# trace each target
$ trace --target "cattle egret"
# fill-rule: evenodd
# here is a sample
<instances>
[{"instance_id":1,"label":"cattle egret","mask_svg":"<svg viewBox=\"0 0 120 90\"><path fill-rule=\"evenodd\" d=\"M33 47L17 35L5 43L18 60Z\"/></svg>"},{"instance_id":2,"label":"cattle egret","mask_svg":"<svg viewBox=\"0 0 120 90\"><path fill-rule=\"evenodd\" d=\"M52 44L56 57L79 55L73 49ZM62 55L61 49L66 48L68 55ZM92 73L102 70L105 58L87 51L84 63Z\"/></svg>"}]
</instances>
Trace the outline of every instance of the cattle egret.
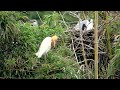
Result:
<instances>
[{"instance_id":1,"label":"cattle egret","mask_svg":"<svg viewBox=\"0 0 120 90\"><path fill-rule=\"evenodd\" d=\"M30 20L31 25L34 26L38 26L38 24L37 20L33 19L34 20Z\"/></svg>"},{"instance_id":2,"label":"cattle egret","mask_svg":"<svg viewBox=\"0 0 120 90\"><path fill-rule=\"evenodd\" d=\"M74 27L76 30L80 30L80 28L83 32L84 31L86 27L86 30L90 30L93 29L93 19L89 19L91 20L85 20L78 22L76 26Z\"/></svg>"},{"instance_id":3,"label":"cattle egret","mask_svg":"<svg viewBox=\"0 0 120 90\"><path fill-rule=\"evenodd\" d=\"M41 55L46 55L53 45L55 48L56 44L56 43L58 39L58 37L56 35L52 37L46 37L42 42L37 53L35 53L38 58L41 58L43 56Z\"/></svg>"}]
</instances>

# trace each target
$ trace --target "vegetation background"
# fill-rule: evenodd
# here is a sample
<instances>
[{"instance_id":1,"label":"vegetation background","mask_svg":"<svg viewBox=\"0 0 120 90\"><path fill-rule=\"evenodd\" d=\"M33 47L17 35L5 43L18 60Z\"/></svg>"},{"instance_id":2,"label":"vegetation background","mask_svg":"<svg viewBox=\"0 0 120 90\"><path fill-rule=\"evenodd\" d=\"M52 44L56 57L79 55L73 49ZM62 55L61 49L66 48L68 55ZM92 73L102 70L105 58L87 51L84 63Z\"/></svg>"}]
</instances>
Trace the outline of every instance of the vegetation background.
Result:
<instances>
[{"instance_id":1,"label":"vegetation background","mask_svg":"<svg viewBox=\"0 0 120 90\"><path fill-rule=\"evenodd\" d=\"M95 15L94 11L41 11L0 11L0 78L3 79L7 78L16 79L94 79L94 71L92 70L89 71L87 70L84 71L76 60L74 55L74 51L70 48L69 49L67 39L69 35L64 32L71 27L73 27L78 21L78 17L75 15L80 14L81 19L88 19L93 18L93 20ZM109 51L108 55L111 55L111 58L107 68L104 72L108 72L102 74L102 78L120 78L120 46L116 44L113 48L113 42L108 43L108 40L107 43L111 45L111 48L107 48L105 49L109 49L113 52L111 54ZM38 49L40 44L44 38L48 36L53 36L51 35L56 35L60 37L60 41L55 49L51 49L47 57L47 61L46 63L43 56L40 60L35 55ZM107 17L109 22L108 27L107 26L110 36L110 37L104 37L109 40L109 38L112 37L111 34L116 35L120 34L120 12L116 11L109 11L109 15ZM26 17L30 19L34 19L38 20L38 22L39 26L37 27L32 26L28 23L23 24L18 21L21 20L26 20L25 16ZM98 24L99 26L103 24L105 24L106 16L105 11L99 11ZM103 32L105 28L103 26Z\"/></svg>"}]
</instances>

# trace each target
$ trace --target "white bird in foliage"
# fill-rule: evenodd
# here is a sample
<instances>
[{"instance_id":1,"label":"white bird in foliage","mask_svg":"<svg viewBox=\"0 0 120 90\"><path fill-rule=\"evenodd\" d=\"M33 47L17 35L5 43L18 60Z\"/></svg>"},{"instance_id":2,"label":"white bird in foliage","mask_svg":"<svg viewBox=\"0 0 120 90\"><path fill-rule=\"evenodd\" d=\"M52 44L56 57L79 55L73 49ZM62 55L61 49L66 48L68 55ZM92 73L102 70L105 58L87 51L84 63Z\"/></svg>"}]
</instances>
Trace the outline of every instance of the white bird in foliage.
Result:
<instances>
[{"instance_id":1,"label":"white bird in foliage","mask_svg":"<svg viewBox=\"0 0 120 90\"><path fill-rule=\"evenodd\" d=\"M37 53L35 53L38 58L41 58L43 56L41 55L46 55L53 45L55 48L56 44L56 43L58 39L58 37L56 35L52 37L46 37L42 42Z\"/></svg>"},{"instance_id":2,"label":"white bird in foliage","mask_svg":"<svg viewBox=\"0 0 120 90\"><path fill-rule=\"evenodd\" d=\"M87 30L92 30L93 28L94 23L93 25L93 19L90 19L88 24L86 25L87 27L86 31ZM87 22L88 22L88 21L87 20Z\"/></svg>"},{"instance_id":3,"label":"white bird in foliage","mask_svg":"<svg viewBox=\"0 0 120 90\"><path fill-rule=\"evenodd\" d=\"M86 27L86 30L90 30L93 29L93 19L89 19L91 20L84 20L77 23L77 24L74 28L77 30L82 29L80 30L84 31Z\"/></svg>"},{"instance_id":4,"label":"white bird in foliage","mask_svg":"<svg viewBox=\"0 0 120 90\"><path fill-rule=\"evenodd\" d=\"M37 20L33 19L34 20L30 20L31 25L34 26L38 26L38 24Z\"/></svg>"}]
</instances>

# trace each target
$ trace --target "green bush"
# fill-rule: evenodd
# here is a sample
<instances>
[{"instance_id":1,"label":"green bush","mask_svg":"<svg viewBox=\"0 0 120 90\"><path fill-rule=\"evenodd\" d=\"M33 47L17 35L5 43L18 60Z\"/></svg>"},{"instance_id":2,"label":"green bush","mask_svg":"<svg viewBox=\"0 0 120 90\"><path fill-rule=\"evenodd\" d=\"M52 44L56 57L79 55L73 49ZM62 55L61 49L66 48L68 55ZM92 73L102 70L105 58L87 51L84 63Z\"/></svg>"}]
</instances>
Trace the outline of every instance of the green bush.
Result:
<instances>
[{"instance_id":1,"label":"green bush","mask_svg":"<svg viewBox=\"0 0 120 90\"><path fill-rule=\"evenodd\" d=\"M7 46L8 51L10 47L10 49L9 53L4 51L4 53L0 53L0 54L2 57L1 59L0 57L1 63L1 67L0 65L1 70L0 73L0 77L9 78L18 78L27 79L40 78L42 79L47 78L45 79L53 78L51 79L60 78L75 78L71 73L73 69L76 71L79 69L79 65L74 63L76 63L77 62L73 60L74 58L72 57L73 53L66 47L65 42L65 38L66 36L64 32L65 27L61 25L63 24L59 22L59 19L61 19L58 13L54 12L51 14L45 15L43 20L44 22L44 24L38 27L33 27L28 23L22 24L17 21L19 20L15 18L13 19L14 21L11 20L12 23L9 22L9 18L11 14L11 12L2 12L4 13L3 16L7 14L7 15L10 14L7 20L6 21L9 25L9 26L13 28L4 29L7 30L2 33L5 34L6 37L2 36L1 39L2 42L1 45L2 50L6 49ZM51 35L56 35L60 37L60 41L59 45L54 49L51 49L47 56L47 62L45 62L44 55L42 58L38 59L35 55L43 39L48 36L53 36ZM15 41L18 43L14 44L13 44L11 43ZM12 33L11 34L7 34L7 32L11 32L12 30ZM6 43L6 46L3 45ZM14 16L18 17L17 15ZM14 12L15 14L17 13L15 12ZM64 67L65 69L65 70L63 69ZM7 28L7 23L6 26ZM5 39L7 38L8 40ZM71 64L76 64L74 65ZM13 22L13 26L12 24ZM13 37L13 41L12 39Z\"/></svg>"},{"instance_id":2,"label":"green bush","mask_svg":"<svg viewBox=\"0 0 120 90\"><path fill-rule=\"evenodd\" d=\"M108 77L111 76L113 76L113 79L115 77L115 73L120 70L120 46L118 45L113 45L113 42L112 44L112 50L113 54L112 57L113 55L112 61L111 59L107 72L108 70ZM112 22L110 26L109 27L110 30L112 34L117 35L119 35L120 31L119 32L120 21L118 20L119 21ZM117 43L119 44L120 42L120 38Z\"/></svg>"}]
</instances>

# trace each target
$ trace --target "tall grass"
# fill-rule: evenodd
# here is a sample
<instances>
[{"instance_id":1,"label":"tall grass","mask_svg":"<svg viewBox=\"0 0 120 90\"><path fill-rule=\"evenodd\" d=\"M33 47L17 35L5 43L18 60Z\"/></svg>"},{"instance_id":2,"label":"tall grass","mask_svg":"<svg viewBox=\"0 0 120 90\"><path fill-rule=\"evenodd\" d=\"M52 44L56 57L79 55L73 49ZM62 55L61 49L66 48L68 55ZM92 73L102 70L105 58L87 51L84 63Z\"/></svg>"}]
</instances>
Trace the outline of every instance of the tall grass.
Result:
<instances>
[{"instance_id":1,"label":"tall grass","mask_svg":"<svg viewBox=\"0 0 120 90\"><path fill-rule=\"evenodd\" d=\"M112 58L112 52L110 39L111 32L110 31L108 28L108 12L106 10L105 14L106 12L106 26L107 38L109 51L110 59Z\"/></svg>"}]
</instances>

